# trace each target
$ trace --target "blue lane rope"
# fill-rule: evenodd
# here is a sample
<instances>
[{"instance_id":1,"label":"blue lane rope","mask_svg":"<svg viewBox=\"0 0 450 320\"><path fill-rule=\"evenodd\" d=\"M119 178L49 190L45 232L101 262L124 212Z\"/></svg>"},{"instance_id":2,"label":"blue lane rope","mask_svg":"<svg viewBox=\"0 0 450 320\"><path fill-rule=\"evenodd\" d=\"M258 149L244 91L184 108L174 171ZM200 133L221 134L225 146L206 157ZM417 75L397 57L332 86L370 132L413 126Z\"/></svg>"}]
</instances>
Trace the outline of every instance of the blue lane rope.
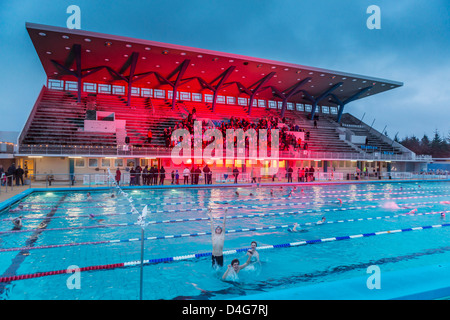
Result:
<instances>
[{"instance_id":1,"label":"blue lane rope","mask_svg":"<svg viewBox=\"0 0 450 320\"><path fill-rule=\"evenodd\" d=\"M382 193L390 194L394 191L400 191L411 190L415 191L422 190L429 190L434 193L434 189L450 189L450 187L424 187L419 189L417 188L390 189L378 189L344 190L320 191L320 193L329 193L332 195L321 195L321 197L332 196L347 196L339 193L362 192L366 192L371 193L375 192L378 194L384 194ZM91 201L87 200L69 201L65 201L62 203L92 203L101 202L105 201L105 199L94 199ZM55 201L46 202L34 201L29 201L27 202L21 202L19 203L36 206L47 204L55 203ZM179 201L180 197L152 197L151 200L166 200L175 199ZM240 199L230 198L229 201L231 202L238 201L242 202L245 201L252 201L256 198ZM267 198L262 200L278 200L285 199L286 196L282 197L274 198ZM229 200L225 199L223 200L216 200L210 201L220 204ZM307 191L309 192L303 192L299 191L295 193L308 194L315 194L315 192ZM149 200L145 198L139 198L133 200L137 202ZM191 197L184 197L180 199L194 199ZM246 195L240 195L240 197L250 197L252 196ZM198 201L194 203L202 202L203 201ZM361 195L368 195L366 194L358 194ZM216 198L213 195L212 198ZM106 200L110 200L108 197ZM440 190L436 190L437 192Z\"/></svg>"},{"instance_id":2,"label":"blue lane rope","mask_svg":"<svg viewBox=\"0 0 450 320\"><path fill-rule=\"evenodd\" d=\"M344 197L365 196L368 194L361 194L359 193L354 195L333 195L303 196L290 196L286 195L282 197L277 197L265 198L261 199L256 196L246 199L235 199L228 201L225 200L221 201L194 201L172 202L165 202L159 203L156 205L166 206L181 205L200 204L209 203L213 202L219 205L222 204L228 204L228 202L238 202L265 201L287 200L302 199L320 198L335 197ZM129 205L127 204L96 205L95 204L101 201L91 200L90 201L94 205L90 206L62 207L59 208L60 211L69 210L76 208L84 209L91 208L109 208L124 207ZM22 209L19 211L39 211L45 209L51 209L51 206L44 206L41 204L34 204L31 206L39 208L31 209ZM421 194L425 194L425 191L418 191L413 193L409 192L393 192L385 193L384 195L400 195ZM322 203L328 203L331 201L324 201L322 202L296 202L299 203L305 204ZM377 199L359 199L363 201L382 200L387 198L379 198ZM157 213L165 211L163 210L157 210ZM347 200L347 202L357 201L355 200ZM189 211L189 209L185 209L184 211ZM166 211L172 212L170 209ZM141 202L141 199L137 200ZM378 194L383 195L382 193Z\"/></svg>"},{"instance_id":3,"label":"blue lane rope","mask_svg":"<svg viewBox=\"0 0 450 320\"><path fill-rule=\"evenodd\" d=\"M19 251L24 250L57 248L71 246L89 245L133 242L142 240L141 238L132 238L130 239L120 239L112 240L94 241L78 243L71 243L51 245L44 245L32 248L26 247L8 248L0 249L0 252ZM372 220L387 219L395 217L404 216L423 215L427 215L450 212L450 211L434 211L436 212L421 213L399 214L391 216L385 216L361 218L349 219L343 219L335 221L331 221L320 223L317 222L313 223L308 223L298 224L298 226L309 226L327 224L362 221L367 220ZM269 230L289 228L295 226L291 224L287 224L288 225L271 226L226 230L225 233L235 233L256 231L265 230ZM156 236L147 237L143 240L157 240L190 237L196 237L206 235L211 235L211 232L198 232L198 233Z\"/></svg>"},{"instance_id":4,"label":"blue lane rope","mask_svg":"<svg viewBox=\"0 0 450 320\"><path fill-rule=\"evenodd\" d=\"M298 206L304 205L323 204L340 204L341 202L338 200L328 200L326 201L295 202L276 204L245 205L239 206L218 207L213 209L255 209L273 207ZM444 197L449 195L429 195L427 196L399 197L393 198L389 197L373 199L342 200L341 199L342 203L364 202L365 201L399 200L410 199L429 198ZM161 213L167 213L205 211L209 208L190 208L188 209L173 209L161 210L149 211L148 214ZM123 213L105 214L108 215L134 214L133 212L129 212ZM284 198L284 200L289 200L294 198ZM77 207L80 208L88 208L86 207ZM25 211L33 211L31 210L22 210ZM39 209L34 211L40 211ZM69 209L74 209L72 208L66 208Z\"/></svg>"},{"instance_id":5,"label":"blue lane rope","mask_svg":"<svg viewBox=\"0 0 450 320\"><path fill-rule=\"evenodd\" d=\"M280 244L262 246L257 249L262 250L293 247L304 245L321 243L334 241L347 240L382 235L413 231L430 229L434 228L449 227L450 223L445 224L426 226L414 227L401 229L382 231L360 234L344 236L340 236L318 239L301 241L297 242ZM205 253L190 254L172 257L150 259L144 260L144 264L154 264L168 262L178 261L211 256L213 252L203 252ZM222 255L229 255L246 252L250 247L242 248L224 251ZM141 261L133 261L129 262L125 262L123 266L134 266L141 263Z\"/></svg>"}]
</instances>

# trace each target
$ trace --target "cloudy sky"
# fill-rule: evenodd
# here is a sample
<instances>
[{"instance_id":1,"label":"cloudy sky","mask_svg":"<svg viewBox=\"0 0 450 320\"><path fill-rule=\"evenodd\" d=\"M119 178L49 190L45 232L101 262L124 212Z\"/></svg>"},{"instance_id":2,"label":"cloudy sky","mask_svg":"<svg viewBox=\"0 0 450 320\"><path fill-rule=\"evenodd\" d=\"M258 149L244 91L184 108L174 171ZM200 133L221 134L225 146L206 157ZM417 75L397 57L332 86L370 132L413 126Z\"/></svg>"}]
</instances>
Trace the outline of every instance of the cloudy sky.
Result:
<instances>
[{"instance_id":1,"label":"cloudy sky","mask_svg":"<svg viewBox=\"0 0 450 320\"><path fill-rule=\"evenodd\" d=\"M420 138L425 134L432 136L436 129L442 135L450 137L450 0L339 0L167 0L163 1L103 0L24 0L18 1L0 0L0 64L2 72L0 76L0 115L2 131L20 131L24 124L46 78L42 67L25 28L26 22L65 27L68 16L66 10L69 5L78 5L81 10L81 29L90 31L188 46L281 61L404 82L403 87L351 103L345 110L360 118L364 115L364 121L380 131L385 127L391 138L397 133L400 138L415 135ZM381 30L369 30L365 23L370 15L365 12L370 5L378 5L381 11Z\"/></svg>"}]
</instances>

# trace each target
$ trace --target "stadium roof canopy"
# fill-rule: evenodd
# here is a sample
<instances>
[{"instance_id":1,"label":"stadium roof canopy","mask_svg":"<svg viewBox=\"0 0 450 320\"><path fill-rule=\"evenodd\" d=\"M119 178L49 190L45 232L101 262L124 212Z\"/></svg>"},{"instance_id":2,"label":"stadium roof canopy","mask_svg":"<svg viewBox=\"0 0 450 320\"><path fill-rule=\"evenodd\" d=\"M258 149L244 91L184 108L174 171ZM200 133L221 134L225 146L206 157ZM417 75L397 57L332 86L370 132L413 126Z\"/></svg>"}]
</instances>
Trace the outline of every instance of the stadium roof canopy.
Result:
<instances>
[{"instance_id":1,"label":"stadium roof canopy","mask_svg":"<svg viewBox=\"0 0 450 320\"><path fill-rule=\"evenodd\" d=\"M352 101L383 92L403 85L403 83L389 80L264 59L164 43L66 28L27 23L26 27L49 80L54 79L78 81L79 100L81 96L81 82L85 81L132 86L167 89L172 89L174 98L178 89L194 92L214 93L213 111L217 94L249 97L249 113L254 99L283 100L282 116L286 108L287 102L309 103L314 106L322 103L339 105L338 122L346 104ZM129 99L131 90L127 90Z\"/></svg>"}]
</instances>

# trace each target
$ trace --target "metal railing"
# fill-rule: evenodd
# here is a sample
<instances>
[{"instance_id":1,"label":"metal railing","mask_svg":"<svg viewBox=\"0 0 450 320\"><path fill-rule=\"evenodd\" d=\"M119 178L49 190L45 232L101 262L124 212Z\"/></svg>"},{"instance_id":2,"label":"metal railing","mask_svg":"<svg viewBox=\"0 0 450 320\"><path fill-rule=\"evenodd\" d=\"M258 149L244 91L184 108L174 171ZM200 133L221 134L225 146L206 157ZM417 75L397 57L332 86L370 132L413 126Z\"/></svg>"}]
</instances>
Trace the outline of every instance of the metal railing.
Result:
<instances>
[{"instance_id":1,"label":"metal railing","mask_svg":"<svg viewBox=\"0 0 450 320\"><path fill-rule=\"evenodd\" d=\"M10 176L4 175L0 178L0 194L3 192L8 193L8 187L10 191L13 191L14 187L14 186L16 183L16 177L13 175L8 175Z\"/></svg>"},{"instance_id":2,"label":"metal railing","mask_svg":"<svg viewBox=\"0 0 450 320\"><path fill-rule=\"evenodd\" d=\"M171 148L161 147L138 147L130 145L106 146L87 146L65 145L34 145L24 144L19 146L19 155L32 155L41 156L52 155L75 156L82 156L127 157L140 156L166 158L171 158ZM367 153L329 152L316 152L307 150L293 149L287 150L279 150L279 159L318 160L355 160L362 161L366 160L377 161L432 161L431 156L417 156L411 153L403 154L384 154L380 152ZM226 149L224 149L224 160L226 157Z\"/></svg>"},{"instance_id":3,"label":"metal railing","mask_svg":"<svg viewBox=\"0 0 450 320\"><path fill-rule=\"evenodd\" d=\"M199 173L185 173L181 170L171 169L164 173L133 173L125 170L121 171L120 177L117 182L114 170L113 172L114 180L107 172L91 173L73 173L31 174L24 180L24 184L30 188L34 187L36 188L43 187L47 188L58 187L114 187L115 181L121 186L147 186L170 185L200 185L234 183L235 178L232 172L212 172L208 175L203 172ZM299 178L298 173L295 169L292 175L292 182L366 180L366 181L389 180L450 180L450 173L446 174L434 174L414 172L382 172L381 175L373 174L342 172L330 171L332 172L323 172L317 171L313 173L313 178L303 179ZM284 170L273 175L265 174L260 174L253 176L248 171L239 173L237 183L267 183L278 182L285 183L289 182L287 174ZM0 188L0 192L6 192L16 187L15 182L15 177L9 176L12 180L10 185L3 183L6 179L2 178L2 184Z\"/></svg>"}]
</instances>

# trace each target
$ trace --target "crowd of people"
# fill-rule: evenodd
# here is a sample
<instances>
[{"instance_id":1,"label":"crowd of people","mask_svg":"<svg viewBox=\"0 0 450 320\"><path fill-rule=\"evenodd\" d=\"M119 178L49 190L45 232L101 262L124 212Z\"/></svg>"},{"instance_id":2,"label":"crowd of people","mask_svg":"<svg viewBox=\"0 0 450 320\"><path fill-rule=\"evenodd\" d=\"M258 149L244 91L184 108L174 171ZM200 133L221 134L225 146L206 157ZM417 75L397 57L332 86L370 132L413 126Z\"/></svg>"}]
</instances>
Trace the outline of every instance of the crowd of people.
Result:
<instances>
[{"instance_id":1,"label":"crowd of people","mask_svg":"<svg viewBox=\"0 0 450 320\"><path fill-rule=\"evenodd\" d=\"M297 182L308 182L315 181L315 177L314 175L315 171L314 167L311 166L310 168L306 167L304 168L300 168L300 166L297 170ZM294 168L290 166L287 170L287 182L293 182Z\"/></svg>"},{"instance_id":2,"label":"crowd of people","mask_svg":"<svg viewBox=\"0 0 450 320\"><path fill-rule=\"evenodd\" d=\"M183 184L189 184L189 180L193 186L199 184L202 172L204 176L204 184L212 184L212 171L210 167L206 164L204 168L200 170L200 166L194 167L194 166L190 169L186 166L181 173L177 170L172 170L171 175L171 185L177 184L176 185L180 184L180 178L182 174L183 180Z\"/></svg>"},{"instance_id":3,"label":"crowd of people","mask_svg":"<svg viewBox=\"0 0 450 320\"><path fill-rule=\"evenodd\" d=\"M142 170L142 167L138 165L139 166L133 167L129 170L130 176L129 186L152 185L164 185L165 175L165 170L162 165L158 170L157 166L150 166L146 165ZM119 168L117 168L116 170L115 181L120 185L121 181L122 174Z\"/></svg>"},{"instance_id":4,"label":"crowd of people","mask_svg":"<svg viewBox=\"0 0 450 320\"><path fill-rule=\"evenodd\" d=\"M308 150L308 141L310 137L310 132L300 128L298 124L289 123L286 118L280 119L274 116L259 119L256 123L246 119L232 116L229 120L217 121L210 121L202 120L202 136L206 130L214 128L220 130L223 137L227 137L226 133L227 129L241 129L245 132L251 129L256 130L256 142L259 138L259 132L263 129L267 130L268 147L271 147L271 130L276 129L280 129L279 134L279 146L280 150L289 150L291 145L295 151L301 149ZM178 129L186 129L192 136L192 141L191 143L193 148L198 146L194 145L196 142L194 138L194 121L197 120L195 107L186 119L177 122L172 129L172 127L165 128L163 132L163 137L166 148L171 148L183 141L181 136L178 141L172 141L172 133ZM291 132L304 132L305 139L298 138ZM201 139L202 143L202 149L214 141L205 141ZM249 148L249 137L246 135L246 148ZM234 147L237 147L237 138L234 136ZM224 138L223 146L225 149L227 141Z\"/></svg>"},{"instance_id":5,"label":"crowd of people","mask_svg":"<svg viewBox=\"0 0 450 320\"><path fill-rule=\"evenodd\" d=\"M22 185L23 187L24 183L24 175L26 178L26 172L22 169L20 165L16 168L15 163L12 163L5 172L3 165L0 164L0 177L1 183L4 187L5 185L12 186L13 184L13 180L15 180L16 187L17 186Z\"/></svg>"}]
</instances>

